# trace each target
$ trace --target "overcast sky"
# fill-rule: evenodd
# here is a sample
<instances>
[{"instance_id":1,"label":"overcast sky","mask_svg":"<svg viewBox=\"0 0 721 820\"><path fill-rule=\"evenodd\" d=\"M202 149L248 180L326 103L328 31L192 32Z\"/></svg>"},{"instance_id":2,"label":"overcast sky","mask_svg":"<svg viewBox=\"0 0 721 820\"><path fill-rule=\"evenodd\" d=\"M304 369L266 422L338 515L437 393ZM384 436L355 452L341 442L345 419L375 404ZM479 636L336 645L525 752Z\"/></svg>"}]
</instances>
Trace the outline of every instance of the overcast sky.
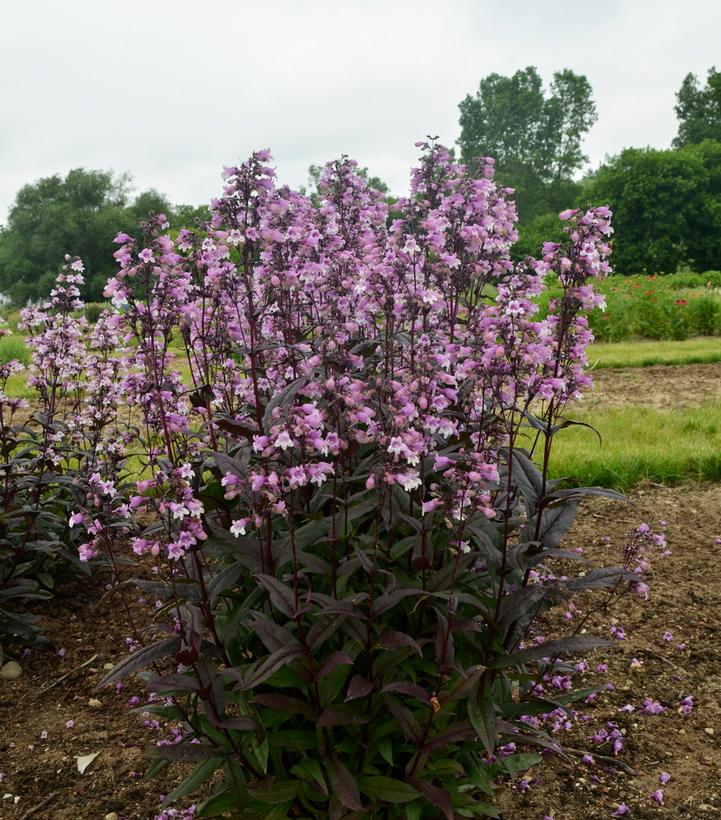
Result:
<instances>
[{"instance_id":1,"label":"overcast sky","mask_svg":"<svg viewBox=\"0 0 721 820\"><path fill-rule=\"evenodd\" d=\"M79 166L132 173L137 191L154 187L176 202L203 204L218 191L220 166L245 158L254 148L271 147L282 181L300 186L307 178L307 167L348 153L388 183L394 193L406 192L408 169L418 153L413 141L433 133L449 146L458 138L458 102L490 72L505 74L535 64L547 84L555 70L567 67L590 78L600 116L584 146L593 165L627 145L667 147L675 133L674 94L689 70L704 78L710 65L721 67L721 2L717 0L610 0L582 3L557 0L218 0L207 2L176 0L0 0L0 224L19 187L30 181Z\"/></svg>"}]
</instances>

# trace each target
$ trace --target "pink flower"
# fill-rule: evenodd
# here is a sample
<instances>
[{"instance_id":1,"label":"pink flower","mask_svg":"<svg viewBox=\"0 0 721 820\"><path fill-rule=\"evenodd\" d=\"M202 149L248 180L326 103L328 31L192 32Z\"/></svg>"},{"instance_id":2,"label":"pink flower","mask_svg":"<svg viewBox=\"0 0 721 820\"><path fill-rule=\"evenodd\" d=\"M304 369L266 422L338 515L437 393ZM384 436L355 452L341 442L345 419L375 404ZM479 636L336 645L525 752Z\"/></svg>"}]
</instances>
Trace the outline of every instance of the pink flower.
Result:
<instances>
[{"instance_id":1,"label":"pink flower","mask_svg":"<svg viewBox=\"0 0 721 820\"><path fill-rule=\"evenodd\" d=\"M246 534L246 527L249 523L249 519L245 518L234 520L230 528L230 532L236 537Z\"/></svg>"},{"instance_id":2,"label":"pink flower","mask_svg":"<svg viewBox=\"0 0 721 820\"><path fill-rule=\"evenodd\" d=\"M657 715L662 713L666 711L666 708L657 701L650 698L644 698L644 711L648 714L653 715Z\"/></svg>"}]
</instances>

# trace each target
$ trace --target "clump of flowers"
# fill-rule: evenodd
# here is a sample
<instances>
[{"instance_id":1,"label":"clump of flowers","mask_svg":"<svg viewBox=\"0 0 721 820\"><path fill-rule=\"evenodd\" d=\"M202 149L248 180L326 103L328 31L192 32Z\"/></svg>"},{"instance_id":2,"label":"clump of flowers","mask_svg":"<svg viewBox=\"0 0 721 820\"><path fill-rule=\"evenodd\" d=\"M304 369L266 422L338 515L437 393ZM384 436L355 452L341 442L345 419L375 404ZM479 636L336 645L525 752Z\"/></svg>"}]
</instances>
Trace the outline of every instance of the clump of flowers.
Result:
<instances>
[{"instance_id":1,"label":"clump of flowers","mask_svg":"<svg viewBox=\"0 0 721 820\"><path fill-rule=\"evenodd\" d=\"M117 513L123 514L113 486L125 453L118 423L122 365L115 354L117 339L101 318L92 330L81 313L83 305L79 298L83 267L81 259L68 257L46 304L21 310L20 328L32 353L26 385L33 391L30 399L8 396L8 380L24 368L15 359L0 366L0 503L4 513L0 523L0 631L11 645L41 641L32 616L11 610L8 603L50 597L55 582L87 570L82 562L96 556L100 543L107 547L122 533ZM83 544L74 537L80 523L86 524L91 540Z\"/></svg>"},{"instance_id":2,"label":"clump of flowers","mask_svg":"<svg viewBox=\"0 0 721 820\"><path fill-rule=\"evenodd\" d=\"M539 695L534 678L571 697L559 658L598 645L586 636L537 644L529 640L533 624L549 607L567 605L577 590L643 582L629 569L593 569L581 577L557 577L548 569L584 495L604 493L598 488L562 488L550 476L553 437L566 425L565 410L591 386L585 349L592 338L585 313L600 305L592 284L609 272L610 210L564 211L568 240L544 245L540 259L511 262L516 216L510 190L494 183L492 159L481 160L473 173L436 142L423 143L408 195L389 208L346 157L326 165L315 200L276 184L268 151L257 151L245 164L225 169L225 183L205 228L172 235L164 215L151 215L135 236L117 235L119 271L105 289L117 310L109 325L130 351L123 395L140 419L137 442L145 469L127 505L141 530L131 542L134 553L162 558L173 622L161 643L141 648L105 679L108 683L162 658L172 659L169 674L151 675L151 689L174 699L156 707L159 715L184 725L183 740L157 749L162 757L202 760L194 784L223 768L223 780L202 811L232 804L260 817L269 803L285 814L327 812L334 818L411 803L418 816L432 806L446 816L476 812L496 775L514 770L508 760L528 744L559 748L539 723L518 718L556 709L553 694ZM536 302L551 278L560 285L560 296L541 319Z\"/></svg>"}]
</instances>

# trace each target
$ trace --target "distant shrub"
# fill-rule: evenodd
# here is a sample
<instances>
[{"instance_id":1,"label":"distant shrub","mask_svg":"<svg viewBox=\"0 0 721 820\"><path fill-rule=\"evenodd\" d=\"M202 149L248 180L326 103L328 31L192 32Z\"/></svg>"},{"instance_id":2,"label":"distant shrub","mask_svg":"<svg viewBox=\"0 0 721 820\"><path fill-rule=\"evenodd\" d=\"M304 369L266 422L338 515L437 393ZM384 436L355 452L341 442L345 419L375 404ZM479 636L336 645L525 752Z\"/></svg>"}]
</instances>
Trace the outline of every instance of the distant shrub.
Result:
<instances>
[{"instance_id":1,"label":"distant shrub","mask_svg":"<svg viewBox=\"0 0 721 820\"><path fill-rule=\"evenodd\" d=\"M103 312L107 307L105 303L92 302L86 304L84 311L85 317L90 324L95 324L98 320Z\"/></svg>"}]
</instances>

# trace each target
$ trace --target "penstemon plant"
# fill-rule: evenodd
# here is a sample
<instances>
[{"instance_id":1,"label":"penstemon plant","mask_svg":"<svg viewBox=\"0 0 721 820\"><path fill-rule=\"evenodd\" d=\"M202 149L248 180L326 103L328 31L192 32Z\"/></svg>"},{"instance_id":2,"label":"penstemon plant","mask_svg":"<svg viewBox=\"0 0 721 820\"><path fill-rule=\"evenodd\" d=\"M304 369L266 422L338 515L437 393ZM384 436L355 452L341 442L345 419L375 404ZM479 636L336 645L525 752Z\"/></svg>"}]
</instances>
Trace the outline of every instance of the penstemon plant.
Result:
<instances>
[{"instance_id":1,"label":"penstemon plant","mask_svg":"<svg viewBox=\"0 0 721 820\"><path fill-rule=\"evenodd\" d=\"M27 379L30 399L7 396L7 379L24 368L16 360L0 365L0 596L0 633L6 646L29 644L48 645L37 629L35 617L25 611L27 601L50 598L57 583L88 572L88 561L100 551L92 548L102 543L106 554L112 555L112 541L126 537L122 505L118 501L115 486L124 452L118 417L122 361L115 356L117 341L102 316L92 330L78 313L84 307L79 298L83 267L81 259L68 257L46 305L22 309L20 326L33 355ZM85 531L72 528L77 523L86 523L92 537L86 544L79 543Z\"/></svg>"},{"instance_id":2,"label":"penstemon plant","mask_svg":"<svg viewBox=\"0 0 721 820\"><path fill-rule=\"evenodd\" d=\"M171 235L162 213L141 225L137 236L117 235L119 271L105 291L117 309L111 327L125 341L130 361L123 391L141 421L135 445L144 473L128 503L141 530L132 540L133 551L162 561L164 580L144 584L164 599L167 636L136 651L106 677L106 684L143 669L151 691L166 698L145 708L182 725L177 743L160 747L158 769L169 760L196 761L197 769L165 802L167 806L211 780L216 784L197 814L267 818L454 817L497 816L489 798L494 777L526 769L538 756L498 753L512 745L561 750L533 716L565 708L575 694L549 695L538 682L569 667L563 659L603 643L581 634L543 643L532 638L539 618L583 589L637 587L643 578L626 568L596 568L573 580L542 571L551 560L570 556L559 546L584 495L617 495L599 488L564 488L549 476L554 436L569 424L565 409L591 385L585 350L592 337L584 313L600 304L592 283L609 272L610 210L565 211L567 241L544 244L541 259L514 264L508 251L517 237L511 191L495 184L491 158L469 170L431 140L411 176L410 195L389 208L347 158L326 165L315 200L276 185L267 150L225 171L225 186L204 229ZM549 277L557 278L563 293L539 321L536 301Z\"/></svg>"}]
</instances>

